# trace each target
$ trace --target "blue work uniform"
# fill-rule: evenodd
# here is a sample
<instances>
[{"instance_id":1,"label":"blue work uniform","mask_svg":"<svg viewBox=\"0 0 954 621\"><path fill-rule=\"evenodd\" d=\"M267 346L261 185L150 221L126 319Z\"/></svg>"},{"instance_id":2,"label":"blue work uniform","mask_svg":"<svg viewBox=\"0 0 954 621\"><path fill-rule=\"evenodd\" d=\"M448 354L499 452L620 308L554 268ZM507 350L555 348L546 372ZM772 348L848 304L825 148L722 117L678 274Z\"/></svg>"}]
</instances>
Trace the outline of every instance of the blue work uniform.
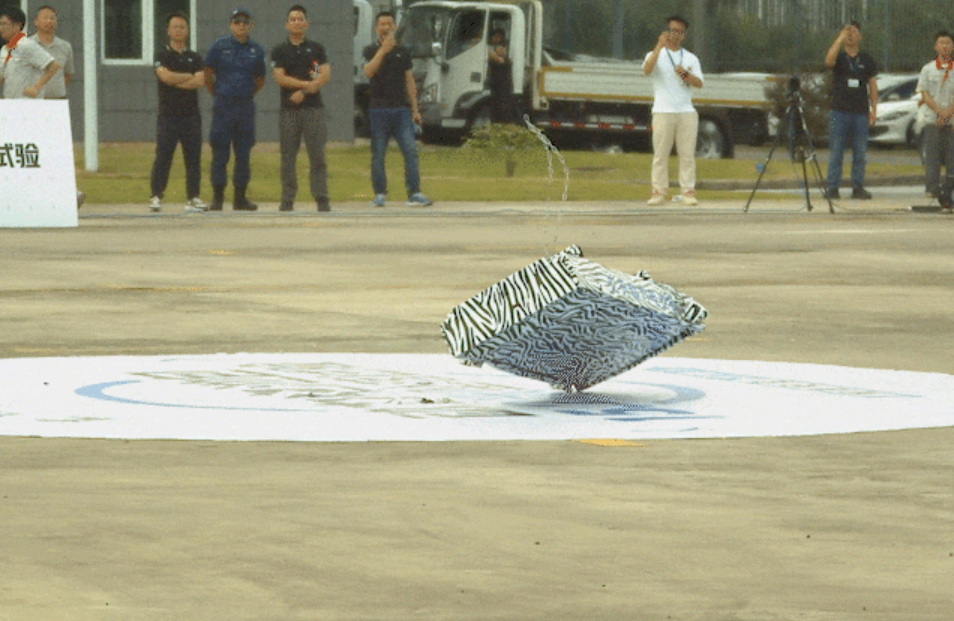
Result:
<instances>
[{"instance_id":1,"label":"blue work uniform","mask_svg":"<svg viewBox=\"0 0 954 621\"><path fill-rule=\"evenodd\" d=\"M264 48L250 39L243 44L230 34L217 39L210 48L204 64L215 73L213 113L210 134L210 144L212 151L210 178L213 187L224 187L227 183L227 168L231 149L235 154L235 165L233 173L233 186L244 191L251 177L249 161L250 153L255 141L255 110L253 98L256 92L256 79L264 77L266 69Z\"/></svg>"}]
</instances>

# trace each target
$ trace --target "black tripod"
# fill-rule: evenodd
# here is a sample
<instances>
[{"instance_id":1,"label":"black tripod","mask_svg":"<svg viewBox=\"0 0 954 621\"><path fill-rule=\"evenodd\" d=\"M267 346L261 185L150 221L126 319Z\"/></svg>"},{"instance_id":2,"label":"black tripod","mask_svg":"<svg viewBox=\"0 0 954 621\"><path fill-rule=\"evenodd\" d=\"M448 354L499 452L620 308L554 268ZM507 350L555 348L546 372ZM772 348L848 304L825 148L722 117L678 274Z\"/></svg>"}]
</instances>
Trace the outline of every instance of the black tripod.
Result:
<instances>
[{"instance_id":1,"label":"black tripod","mask_svg":"<svg viewBox=\"0 0 954 621\"><path fill-rule=\"evenodd\" d=\"M814 173L818 188L828 203L830 214L835 212L829 195L825 192L825 181L818 163L811 136L804 118L804 114L798 89L798 78L792 78L787 95L789 103L775 139L762 166L758 177L743 211L747 212L775 151L783 137L787 138L790 158L793 164L801 163L802 179L807 211L812 211L813 207L811 203L809 188L809 162Z\"/></svg>"}]
</instances>

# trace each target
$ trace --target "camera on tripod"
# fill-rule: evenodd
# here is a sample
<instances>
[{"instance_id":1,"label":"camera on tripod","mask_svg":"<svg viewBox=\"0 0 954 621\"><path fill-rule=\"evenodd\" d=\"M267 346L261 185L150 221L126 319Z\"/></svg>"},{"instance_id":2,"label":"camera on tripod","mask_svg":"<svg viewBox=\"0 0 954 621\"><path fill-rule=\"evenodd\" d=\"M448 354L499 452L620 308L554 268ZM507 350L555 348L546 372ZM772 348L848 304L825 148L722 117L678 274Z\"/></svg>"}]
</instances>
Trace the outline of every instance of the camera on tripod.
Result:
<instances>
[{"instance_id":1,"label":"camera on tripod","mask_svg":"<svg viewBox=\"0 0 954 621\"><path fill-rule=\"evenodd\" d=\"M793 75L788 78L784 91L784 96L790 105L801 105L801 80L797 75Z\"/></svg>"}]
</instances>

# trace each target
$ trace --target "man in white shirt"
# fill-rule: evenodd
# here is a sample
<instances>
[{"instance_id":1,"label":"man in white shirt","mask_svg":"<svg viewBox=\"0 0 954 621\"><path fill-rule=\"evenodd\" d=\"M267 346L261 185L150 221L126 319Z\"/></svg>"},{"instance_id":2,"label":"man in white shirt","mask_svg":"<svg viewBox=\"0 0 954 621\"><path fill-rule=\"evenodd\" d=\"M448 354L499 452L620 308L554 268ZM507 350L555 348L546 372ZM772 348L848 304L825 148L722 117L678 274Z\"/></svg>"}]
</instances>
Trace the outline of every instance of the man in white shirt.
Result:
<instances>
[{"instance_id":1,"label":"man in white shirt","mask_svg":"<svg viewBox=\"0 0 954 621\"><path fill-rule=\"evenodd\" d=\"M25 14L17 7L6 7L0 10L0 36L7 41L0 53L0 80L3 84L3 95L5 99L28 98L42 98L44 87L60 68L51 55L35 42L27 38L22 31L26 20Z\"/></svg>"},{"instance_id":2,"label":"man in white shirt","mask_svg":"<svg viewBox=\"0 0 954 621\"><path fill-rule=\"evenodd\" d=\"M58 24L58 15L55 9L47 4L36 10L34 23L38 31L29 38L40 44L54 59L61 68L44 88L44 99L67 99L67 88L75 71L74 69L73 50L71 44L55 34Z\"/></svg>"},{"instance_id":3,"label":"man in white shirt","mask_svg":"<svg viewBox=\"0 0 954 621\"><path fill-rule=\"evenodd\" d=\"M926 190L938 199L942 208L949 212L952 207L952 190L954 186L954 106L954 39L948 31L940 31L935 36L934 49L937 57L922 67L916 89L921 95L924 108L921 112L926 123L923 131L925 150L925 176ZM945 171L945 180L941 181L940 171L943 164Z\"/></svg>"},{"instance_id":4,"label":"man in white shirt","mask_svg":"<svg viewBox=\"0 0 954 621\"><path fill-rule=\"evenodd\" d=\"M655 47L646 57L643 64L644 74L654 76L654 104L652 110L652 128L654 155L652 167L652 194L647 204L660 205L666 201L669 182L668 166L669 156L675 143L679 161L679 181L684 205L694 205L698 203L695 194L695 152L698 127L698 115L692 103L692 88L702 88L704 79L698 57L682 47L689 25L684 18L677 16L667 18L668 29L660 34Z\"/></svg>"}]
</instances>

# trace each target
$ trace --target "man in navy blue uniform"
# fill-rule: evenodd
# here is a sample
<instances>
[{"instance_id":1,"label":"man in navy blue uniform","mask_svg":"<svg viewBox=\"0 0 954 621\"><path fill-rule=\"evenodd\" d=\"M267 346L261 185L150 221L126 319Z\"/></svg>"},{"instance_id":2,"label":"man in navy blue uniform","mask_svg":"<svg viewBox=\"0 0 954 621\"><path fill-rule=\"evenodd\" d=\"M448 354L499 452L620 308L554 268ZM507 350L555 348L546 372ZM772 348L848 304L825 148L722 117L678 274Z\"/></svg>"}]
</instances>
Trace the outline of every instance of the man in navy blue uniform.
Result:
<instances>
[{"instance_id":1,"label":"man in navy blue uniform","mask_svg":"<svg viewBox=\"0 0 954 621\"><path fill-rule=\"evenodd\" d=\"M289 9L286 19L287 40L272 50L272 71L275 81L281 88L280 133L282 195L279 211L292 211L298 187L296 160L303 136L310 161L310 188L319 211L330 211L325 154L327 131L320 90L331 79L331 68L324 48L320 43L304 38L309 25L305 7L296 4Z\"/></svg>"},{"instance_id":2,"label":"man in navy blue uniform","mask_svg":"<svg viewBox=\"0 0 954 621\"><path fill-rule=\"evenodd\" d=\"M168 46L156 55L155 68L158 83L159 111L157 122L156 154L151 176L152 197L149 204L151 210L157 212L161 210L163 194L167 185L172 161L177 144L181 143L186 172L187 201L185 208L186 213L206 211L207 205L199 198L201 178L201 146L202 140L201 119L198 101L198 91L205 83L202 57L194 51L188 49L189 25L187 19L183 13L172 13L167 18Z\"/></svg>"},{"instance_id":3,"label":"man in navy blue uniform","mask_svg":"<svg viewBox=\"0 0 954 621\"><path fill-rule=\"evenodd\" d=\"M246 192L251 177L250 164L250 152L255 140L255 109L253 97L263 88L265 75L265 53L263 47L249 39L253 23L248 9L238 8L232 12L230 22L231 34L218 39L210 48L205 61L206 86L214 96L210 141L212 149L211 180L213 188L212 210L222 210L230 151L234 151L235 159L233 174L234 197L233 210L252 211L258 207L247 199Z\"/></svg>"}]
</instances>

